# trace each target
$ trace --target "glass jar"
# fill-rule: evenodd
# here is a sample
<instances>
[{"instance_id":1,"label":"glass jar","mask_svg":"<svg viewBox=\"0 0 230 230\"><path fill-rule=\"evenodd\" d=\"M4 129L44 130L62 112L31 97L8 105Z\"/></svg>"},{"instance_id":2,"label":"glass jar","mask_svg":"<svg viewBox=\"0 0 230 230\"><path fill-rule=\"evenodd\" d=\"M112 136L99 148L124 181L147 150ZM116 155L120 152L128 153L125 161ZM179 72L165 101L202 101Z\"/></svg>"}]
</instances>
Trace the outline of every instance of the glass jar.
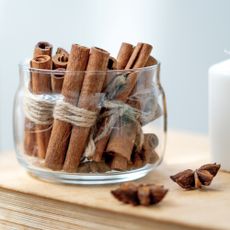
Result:
<instances>
[{"instance_id":1,"label":"glass jar","mask_svg":"<svg viewBox=\"0 0 230 230\"><path fill-rule=\"evenodd\" d=\"M166 97L160 82L160 64L142 68L129 70L109 70L105 72L68 72L64 70L45 70L30 68L28 60L19 65L20 83L15 95L14 108L14 138L16 154L18 161L29 173L38 178L49 181L76 184L107 184L133 180L143 177L160 164L163 159L165 148L167 125ZM66 92L62 87L65 83L67 75L78 78L90 75L93 84L100 84L98 80L104 76L103 88L102 92L84 94L84 92L72 91ZM33 78L39 79L40 83L48 82L48 87L33 86ZM129 97L124 97L125 90L129 90ZM134 82L131 88L130 81Z\"/></svg>"}]
</instances>

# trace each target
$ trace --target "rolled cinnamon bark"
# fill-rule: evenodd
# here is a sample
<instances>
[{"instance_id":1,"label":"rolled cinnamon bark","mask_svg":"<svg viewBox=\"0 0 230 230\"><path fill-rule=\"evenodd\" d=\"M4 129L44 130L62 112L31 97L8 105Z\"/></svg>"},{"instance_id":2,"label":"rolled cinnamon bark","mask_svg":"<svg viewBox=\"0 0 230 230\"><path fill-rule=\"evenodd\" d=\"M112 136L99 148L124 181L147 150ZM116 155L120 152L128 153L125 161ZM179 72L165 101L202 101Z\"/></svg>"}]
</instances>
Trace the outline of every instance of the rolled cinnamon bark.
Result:
<instances>
[{"instance_id":1,"label":"rolled cinnamon bark","mask_svg":"<svg viewBox=\"0 0 230 230\"><path fill-rule=\"evenodd\" d=\"M152 89L153 78L154 76L154 71L157 72L153 69L154 70L150 70L152 69L145 71L139 76L138 77L137 83L132 92L131 95L133 95L139 91L148 89ZM154 57L150 56L145 66L148 67L152 66L157 64L158 62Z\"/></svg>"},{"instance_id":2,"label":"rolled cinnamon bark","mask_svg":"<svg viewBox=\"0 0 230 230\"><path fill-rule=\"evenodd\" d=\"M38 147L36 143L36 137L35 128L35 124L32 122L27 118L25 118L25 123L24 142L24 149L26 154L33 156L37 156L38 154ZM51 56L52 54L52 46L50 43L46 42L38 42L35 47L33 55L33 59L34 58L40 55L47 55ZM30 76L29 87L29 89L32 93L32 79Z\"/></svg>"},{"instance_id":3,"label":"rolled cinnamon bark","mask_svg":"<svg viewBox=\"0 0 230 230\"><path fill-rule=\"evenodd\" d=\"M32 80L33 84L32 89L33 93L38 94L47 93L51 92L51 82L48 74L46 73L39 72L39 70L38 71L32 72ZM51 70L52 63L51 60L50 56L46 55L39 55L31 60L31 67L37 69L44 70Z\"/></svg>"},{"instance_id":4,"label":"rolled cinnamon bark","mask_svg":"<svg viewBox=\"0 0 230 230\"><path fill-rule=\"evenodd\" d=\"M103 93L107 88L110 83L111 83L116 76L115 74L107 73L106 78L103 84L103 91L102 89ZM107 69L110 70L116 70L117 68L117 61L114 57L110 56L109 59Z\"/></svg>"},{"instance_id":5,"label":"rolled cinnamon bark","mask_svg":"<svg viewBox=\"0 0 230 230\"><path fill-rule=\"evenodd\" d=\"M33 57L36 57L40 55L47 55L51 57L52 55L52 51L53 47L50 43L43 41L41 41L37 43L35 47Z\"/></svg>"},{"instance_id":6,"label":"rolled cinnamon bark","mask_svg":"<svg viewBox=\"0 0 230 230\"><path fill-rule=\"evenodd\" d=\"M71 49L67 66L67 71L64 77L63 87L61 92L64 97L64 100L74 105L77 105L84 77L84 72L80 72L86 70L87 65L89 57L89 49L80 45L74 44ZM69 143L69 138L71 131L72 125L66 122L55 119L53 125L53 127L46 155L45 162L46 167L50 168L54 170L58 170L62 169L66 153L67 148Z\"/></svg>"},{"instance_id":7,"label":"rolled cinnamon bark","mask_svg":"<svg viewBox=\"0 0 230 230\"><path fill-rule=\"evenodd\" d=\"M110 56L109 59L107 68L110 70L116 70L117 68L117 61L114 57Z\"/></svg>"},{"instance_id":8,"label":"rolled cinnamon bark","mask_svg":"<svg viewBox=\"0 0 230 230\"><path fill-rule=\"evenodd\" d=\"M60 68L66 69L68 62L69 55L68 52L61 48L58 48L55 55L52 57L53 65L53 69L57 69Z\"/></svg>"},{"instance_id":9,"label":"rolled cinnamon bark","mask_svg":"<svg viewBox=\"0 0 230 230\"><path fill-rule=\"evenodd\" d=\"M58 47L56 53L56 54L60 54L68 57L69 56L69 52L64 49L60 47Z\"/></svg>"},{"instance_id":10,"label":"rolled cinnamon bark","mask_svg":"<svg viewBox=\"0 0 230 230\"><path fill-rule=\"evenodd\" d=\"M127 159L122 156L121 156L117 154L117 155L114 156L110 166L112 168L110 169L125 171L123 170L127 170L128 166L128 162Z\"/></svg>"},{"instance_id":11,"label":"rolled cinnamon bark","mask_svg":"<svg viewBox=\"0 0 230 230\"><path fill-rule=\"evenodd\" d=\"M125 68L126 70L131 69L141 68L145 66L147 62L149 57L152 50L152 46L150 44L142 43L138 43L133 52ZM128 78L128 82L126 86L117 97L117 99L125 102L128 98L129 94L130 96L133 89L134 89L137 81L137 73L133 72L134 73L129 74Z\"/></svg>"},{"instance_id":12,"label":"rolled cinnamon bark","mask_svg":"<svg viewBox=\"0 0 230 230\"><path fill-rule=\"evenodd\" d=\"M32 78L32 92L35 94L43 94L50 93L51 91L51 83L50 76L41 72L32 72L31 76ZM40 158L44 158L48 144L51 130L50 129L50 125L46 125L36 124L36 140L38 147L38 157ZM46 55L41 55L36 57L31 60L31 66L32 68L41 69L51 70L52 64L50 56Z\"/></svg>"},{"instance_id":13,"label":"rolled cinnamon bark","mask_svg":"<svg viewBox=\"0 0 230 230\"><path fill-rule=\"evenodd\" d=\"M64 70L66 69L68 62L69 55L68 52L61 48L58 48L55 55L52 58L53 63L53 67L52 69L57 71L57 74L52 74L51 79L52 92L56 93L60 93L62 88L64 77Z\"/></svg>"},{"instance_id":14,"label":"rolled cinnamon bark","mask_svg":"<svg viewBox=\"0 0 230 230\"><path fill-rule=\"evenodd\" d=\"M124 170L123 165L125 164L121 161L126 161L130 159L132 152L133 147L135 142L135 138L137 133L137 125L134 121L129 121L128 123L129 127L129 131L128 133L124 131L123 133L118 130L122 130L122 126L118 129L114 129L111 135L111 137L107 145L106 152L112 152L115 154L111 166L112 169L114 164L113 161L117 161L116 158L118 154L120 157L120 163L121 167L120 170ZM140 68L145 66L152 50L152 46L148 44L142 43L138 43L133 52L127 64L125 69L136 68ZM117 98L118 99L125 102L137 83L137 73L133 72L135 73L131 73L128 77L128 82L125 89L120 93ZM119 170L119 166L117 163L115 168ZM120 148L121 145L125 147L122 149Z\"/></svg>"},{"instance_id":15,"label":"rolled cinnamon bark","mask_svg":"<svg viewBox=\"0 0 230 230\"><path fill-rule=\"evenodd\" d=\"M143 166L144 164L143 160L141 158L140 154L136 153L134 153L133 161L133 165L131 165L131 168L139 168Z\"/></svg>"},{"instance_id":16,"label":"rolled cinnamon bark","mask_svg":"<svg viewBox=\"0 0 230 230\"><path fill-rule=\"evenodd\" d=\"M144 134L144 141L143 148L141 152L142 157L143 161L144 164L149 163L155 163L159 158L159 157L155 150L159 143L158 138L155 134L147 133L148 134Z\"/></svg>"},{"instance_id":17,"label":"rolled cinnamon bark","mask_svg":"<svg viewBox=\"0 0 230 230\"><path fill-rule=\"evenodd\" d=\"M117 60L117 69L120 70L125 69L126 66L133 52L133 48L134 49L132 44L127 43L123 42L118 53Z\"/></svg>"},{"instance_id":18,"label":"rolled cinnamon bark","mask_svg":"<svg viewBox=\"0 0 230 230\"><path fill-rule=\"evenodd\" d=\"M135 124L131 121L124 121L126 122L120 121L122 122L117 122L117 127L115 126L114 130L117 130L111 133L108 145L107 144L106 152L110 152L113 153L118 154L123 157L129 161L130 161L131 157L131 155L135 141L136 136L136 132L133 133L133 131L137 129L136 124Z\"/></svg>"},{"instance_id":19,"label":"rolled cinnamon bark","mask_svg":"<svg viewBox=\"0 0 230 230\"><path fill-rule=\"evenodd\" d=\"M53 93L57 93L57 94L61 93L62 88L64 79L65 69L63 68L57 68L56 70L55 68L55 73L52 74L51 79L51 83L52 91Z\"/></svg>"},{"instance_id":20,"label":"rolled cinnamon bark","mask_svg":"<svg viewBox=\"0 0 230 230\"><path fill-rule=\"evenodd\" d=\"M32 122L26 117L25 117L24 134L24 151L27 155L32 156L37 156L38 152L38 148L36 142L35 124Z\"/></svg>"},{"instance_id":21,"label":"rolled cinnamon bark","mask_svg":"<svg viewBox=\"0 0 230 230\"><path fill-rule=\"evenodd\" d=\"M135 168L139 168L147 164L148 163L154 163L159 160L159 157L155 150L158 145L158 138L155 134L151 133L147 133L145 134L144 135L144 141L143 145L141 149L135 148L135 149L132 154L130 163L129 161L128 164L128 168L131 169Z\"/></svg>"},{"instance_id":22,"label":"rolled cinnamon bark","mask_svg":"<svg viewBox=\"0 0 230 230\"><path fill-rule=\"evenodd\" d=\"M78 104L78 108L83 108L87 110L94 111L98 111L98 106L97 106L99 98L98 95L102 90L106 75L106 71L108 63L109 57L109 53L106 51L95 47L91 48L89 60L87 67L87 71L85 75ZM71 133L71 136L64 164L63 169L68 172L75 172L80 162L80 160L86 146L88 137L90 132L91 128L74 126ZM94 71L101 71L99 72L92 72Z\"/></svg>"},{"instance_id":23,"label":"rolled cinnamon bark","mask_svg":"<svg viewBox=\"0 0 230 230\"><path fill-rule=\"evenodd\" d=\"M140 74L137 81L136 85L132 91L130 96L127 102L129 105L137 109L146 113L154 113L155 111L155 117L154 115L150 117L146 120L141 119L140 121L143 126L149 122L150 122L158 117L160 113L159 107L157 101L156 95L154 95L153 88L153 77L156 76L156 69L148 69ZM155 65L158 63L156 59L154 57L150 56L145 66L147 67Z\"/></svg>"},{"instance_id":24,"label":"rolled cinnamon bark","mask_svg":"<svg viewBox=\"0 0 230 230\"><path fill-rule=\"evenodd\" d=\"M126 43L122 43L117 57L117 69L120 70L124 69L128 62L132 54L133 50L134 49L132 44ZM97 162L100 162L104 151L108 142L110 135L111 134L108 134L97 142L96 145L95 153L93 157L93 160ZM100 125L99 133L103 131L109 120L109 117L105 118L104 119Z\"/></svg>"},{"instance_id":25,"label":"rolled cinnamon bark","mask_svg":"<svg viewBox=\"0 0 230 230\"><path fill-rule=\"evenodd\" d=\"M149 56L148 60L145 66L148 67L149 66L156 65L158 63L157 58L156 60L153 56Z\"/></svg>"}]
</instances>

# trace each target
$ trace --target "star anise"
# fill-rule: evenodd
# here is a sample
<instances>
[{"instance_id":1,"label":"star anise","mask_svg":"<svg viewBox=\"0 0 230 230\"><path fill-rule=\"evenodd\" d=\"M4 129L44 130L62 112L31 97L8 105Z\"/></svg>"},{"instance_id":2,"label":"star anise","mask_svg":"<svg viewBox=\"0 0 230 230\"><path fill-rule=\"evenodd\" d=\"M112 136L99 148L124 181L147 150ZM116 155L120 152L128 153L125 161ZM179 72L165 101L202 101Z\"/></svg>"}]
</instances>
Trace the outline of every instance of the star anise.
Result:
<instances>
[{"instance_id":1,"label":"star anise","mask_svg":"<svg viewBox=\"0 0 230 230\"><path fill-rule=\"evenodd\" d=\"M129 182L130 183L124 183L120 185L120 188L111 191L115 198L119 200L124 203L131 204L135 206L138 205L142 205L147 206L159 203L165 196L168 191L168 190L164 188L164 186L152 184L141 184L137 185L133 183Z\"/></svg>"},{"instance_id":2,"label":"star anise","mask_svg":"<svg viewBox=\"0 0 230 230\"><path fill-rule=\"evenodd\" d=\"M202 166L194 171L190 169L185 170L176 174L172 176L170 176L171 179L183 188L188 190L193 189L200 189L203 187L201 186L206 186L210 185L213 179L216 175L218 171L220 168L220 164L219 164L213 163L215 164L206 164Z\"/></svg>"}]
</instances>

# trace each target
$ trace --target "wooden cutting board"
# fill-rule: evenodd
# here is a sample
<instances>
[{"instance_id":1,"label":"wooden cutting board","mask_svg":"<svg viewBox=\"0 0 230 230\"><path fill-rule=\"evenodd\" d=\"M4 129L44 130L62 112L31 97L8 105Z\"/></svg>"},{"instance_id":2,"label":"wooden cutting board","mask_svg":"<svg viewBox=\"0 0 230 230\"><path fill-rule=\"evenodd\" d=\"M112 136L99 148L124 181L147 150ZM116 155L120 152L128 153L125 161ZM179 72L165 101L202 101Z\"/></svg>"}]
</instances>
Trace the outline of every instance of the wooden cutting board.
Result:
<instances>
[{"instance_id":1,"label":"wooden cutting board","mask_svg":"<svg viewBox=\"0 0 230 230\"><path fill-rule=\"evenodd\" d=\"M197 168L203 164L209 163L209 159L208 140L206 136L196 135L186 133L170 132L168 138L168 142L166 154L164 162L161 166L144 178L137 182L162 184L169 188L169 192L163 201L159 205L148 207L135 207L123 204L114 199L109 191L118 185L94 186L87 186L55 184L41 181L31 177L19 166L15 159L13 152L4 153L0 155L0 187L1 191L15 192L19 195L26 194L33 200L45 198L47 202L56 201L63 205L63 214L70 207L66 204L71 204L71 208L76 207L76 217L79 214L84 222L80 229L87 225L89 229L171 229L230 229L230 173L220 172L214 179L211 185L203 190L185 191L179 187L169 179L169 176L176 173L181 170L189 168ZM0 221L4 222L8 221L6 217L2 217L0 211Z\"/></svg>"}]
</instances>

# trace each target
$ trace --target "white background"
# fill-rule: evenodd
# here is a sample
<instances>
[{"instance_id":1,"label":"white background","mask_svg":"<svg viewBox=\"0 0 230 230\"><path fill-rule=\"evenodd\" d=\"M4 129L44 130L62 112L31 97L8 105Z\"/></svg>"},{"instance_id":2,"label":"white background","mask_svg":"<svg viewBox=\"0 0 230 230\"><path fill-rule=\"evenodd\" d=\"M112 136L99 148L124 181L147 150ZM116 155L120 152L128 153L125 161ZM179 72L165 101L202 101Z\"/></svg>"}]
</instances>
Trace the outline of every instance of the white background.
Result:
<instances>
[{"instance_id":1,"label":"white background","mask_svg":"<svg viewBox=\"0 0 230 230\"><path fill-rule=\"evenodd\" d=\"M207 74L209 66L224 59L228 58L224 53L224 49L230 49L230 1L226 0L125 0L42 0L0 0L0 149L13 149L12 126L12 113L13 97L18 84L18 64L20 60L31 56L35 43L40 40L46 40L56 45L65 47L69 49L72 43L79 43L88 46L99 46L109 50L112 54L116 54L122 41L134 43L141 41L152 43L155 47L154 55L162 61L162 82L168 98L169 122L170 128L207 133L208 129L208 78Z\"/></svg>"}]
</instances>

